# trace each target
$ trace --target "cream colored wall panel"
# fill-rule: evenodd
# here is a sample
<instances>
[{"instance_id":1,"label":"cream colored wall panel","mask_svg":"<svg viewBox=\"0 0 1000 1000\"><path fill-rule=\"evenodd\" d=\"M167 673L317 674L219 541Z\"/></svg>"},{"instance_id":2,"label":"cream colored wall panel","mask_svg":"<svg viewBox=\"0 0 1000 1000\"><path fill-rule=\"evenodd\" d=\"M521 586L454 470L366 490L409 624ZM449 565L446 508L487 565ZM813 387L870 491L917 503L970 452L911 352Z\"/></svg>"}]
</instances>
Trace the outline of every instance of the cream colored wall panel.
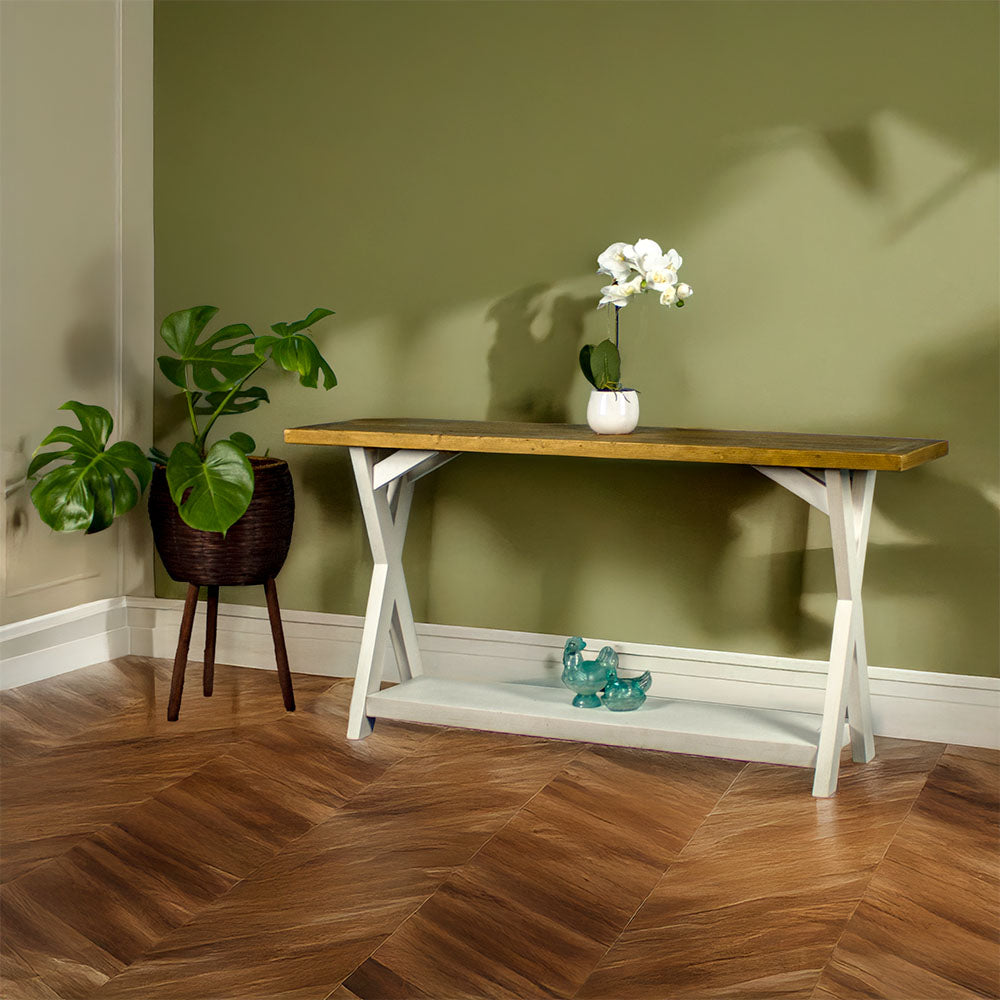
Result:
<instances>
[{"instance_id":1,"label":"cream colored wall panel","mask_svg":"<svg viewBox=\"0 0 1000 1000\"><path fill-rule=\"evenodd\" d=\"M4 460L2 621L14 621L120 593L126 564L148 563L148 557L122 554L119 527L92 538L53 534L37 517L24 487L16 488L34 447L61 416L56 408L70 398L106 406L127 433L141 427L149 371L141 344L151 341L151 249L151 183L137 180L143 170L151 175L151 19L147 3L125 12L120 2L101 0L86 3L7 0L2 5L2 145L0 151L2 245L0 251L0 437ZM123 109L128 111L136 150L131 163L138 177L127 193L137 206L132 213L122 212L126 193L123 171ZM126 245L132 249L136 294L127 298L123 293ZM129 50L129 63L123 63L123 16L139 43ZM123 67L140 82L123 106ZM125 214L135 223L128 243L122 235ZM126 300L130 305L130 329L122 325ZM123 388L128 385L129 405L123 408ZM140 356L143 370L139 379L134 374ZM127 358L131 379L122 378Z\"/></svg>"}]
</instances>

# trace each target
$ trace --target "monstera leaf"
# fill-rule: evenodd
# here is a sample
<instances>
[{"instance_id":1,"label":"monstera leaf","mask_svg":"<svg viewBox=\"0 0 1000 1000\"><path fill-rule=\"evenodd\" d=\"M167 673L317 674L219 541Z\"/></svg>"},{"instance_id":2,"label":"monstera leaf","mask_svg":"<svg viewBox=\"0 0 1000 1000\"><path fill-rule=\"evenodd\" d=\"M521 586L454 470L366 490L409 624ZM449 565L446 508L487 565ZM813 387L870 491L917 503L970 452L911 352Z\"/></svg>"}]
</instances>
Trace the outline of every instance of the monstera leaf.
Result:
<instances>
[{"instance_id":1,"label":"monstera leaf","mask_svg":"<svg viewBox=\"0 0 1000 1000\"><path fill-rule=\"evenodd\" d=\"M223 390L203 394L198 392L191 392L194 413L201 415L212 415L224 403L220 416L249 412L262 404L270 401L267 391L261 387L241 387L227 400L231 393Z\"/></svg>"},{"instance_id":2,"label":"monstera leaf","mask_svg":"<svg viewBox=\"0 0 1000 1000\"><path fill-rule=\"evenodd\" d=\"M189 442L180 442L175 445L166 468L167 483L172 497L184 522L196 529L224 534L244 514L252 499L254 482L253 470L243 450L229 439L215 442L203 459L196 446Z\"/></svg>"},{"instance_id":3,"label":"monstera leaf","mask_svg":"<svg viewBox=\"0 0 1000 1000\"><path fill-rule=\"evenodd\" d=\"M69 401L59 408L73 411L80 423L80 430L62 425L58 426L39 444L39 449L57 442L68 446L63 451L37 452L29 465L27 477L32 478L49 463L60 460L69 462L43 474L32 490L31 498L44 522L56 531L86 530L90 534L109 528L115 517L133 508L151 479L151 466L139 447L131 442L121 441L105 449L114 424L109 412L102 407Z\"/></svg>"},{"instance_id":4,"label":"monstera leaf","mask_svg":"<svg viewBox=\"0 0 1000 1000\"><path fill-rule=\"evenodd\" d=\"M178 357L161 356L157 358L158 365L167 379L182 389L191 389L190 381L199 389L207 391L228 390L233 388L260 364L252 349L256 339L250 327L245 324L235 324L224 327L202 340L198 340L207 325L218 310L215 306L198 306L169 314L161 325L160 336Z\"/></svg>"},{"instance_id":5,"label":"monstera leaf","mask_svg":"<svg viewBox=\"0 0 1000 1000\"><path fill-rule=\"evenodd\" d=\"M323 387L328 390L337 384L336 376L309 335L302 331L326 316L332 315L332 311L324 308L316 308L304 319L290 323L276 323L271 328L275 336L266 335L257 338L254 347L257 358L264 360L270 357L277 365L285 370L299 375L300 384L307 387L318 388L319 373L323 373Z\"/></svg>"},{"instance_id":6,"label":"monstera leaf","mask_svg":"<svg viewBox=\"0 0 1000 1000\"><path fill-rule=\"evenodd\" d=\"M234 444L242 451L249 456L253 452L256 446L255 440L249 435L243 432L235 432L230 435L229 440Z\"/></svg>"}]
</instances>

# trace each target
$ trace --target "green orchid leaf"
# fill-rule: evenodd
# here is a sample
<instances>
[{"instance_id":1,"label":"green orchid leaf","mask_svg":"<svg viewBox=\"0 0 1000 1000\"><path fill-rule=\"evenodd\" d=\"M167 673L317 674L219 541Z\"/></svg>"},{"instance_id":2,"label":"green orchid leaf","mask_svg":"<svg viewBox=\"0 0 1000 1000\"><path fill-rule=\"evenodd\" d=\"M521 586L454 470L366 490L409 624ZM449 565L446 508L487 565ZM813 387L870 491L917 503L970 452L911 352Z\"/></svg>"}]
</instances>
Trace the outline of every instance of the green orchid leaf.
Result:
<instances>
[{"instance_id":1,"label":"green orchid leaf","mask_svg":"<svg viewBox=\"0 0 1000 1000\"><path fill-rule=\"evenodd\" d=\"M199 339L209 321L218 311L216 307L200 306L175 312L166 317L161 326L160 336L178 357L162 356L157 358L157 363L165 377L180 388L190 390L192 384L200 390L211 391L232 389L256 367L259 362L251 349L255 340L253 332L247 324L234 324L224 327L203 339Z\"/></svg>"},{"instance_id":2,"label":"green orchid leaf","mask_svg":"<svg viewBox=\"0 0 1000 1000\"><path fill-rule=\"evenodd\" d=\"M214 443L203 460L196 446L189 442L179 442L172 451L166 470L168 487L182 519L190 526L199 530L225 533L244 514L252 498L254 481L253 470L244 452L233 441L223 440Z\"/></svg>"},{"instance_id":3,"label":"green orchid leaf","mask_svg":"<svg viewBox=\"0 0 1000 1000\"><path fill-rule=\"evenodd\" d=\"M31 492L31 498L44 522L56 531L84 530L93 533L106 529L115 518L133 508L151 479L151 466L138 446L131 442L121 441L105 449L114 422L105 408L69 401L61 407L75 413L81 424L80 430L64 426L56 427L38 447L57 442L71 446L59 452L35 453L26 475L31 478L50 462L60 459L67 462L41 476Z\"/></svg>"},{"instance_id":4,"label":"green orchid leaf","mask_svg":"<svg viewBox=\"0 0 1000 1000\"><path fill-rule=\"evenodd\" d=\"M267 391L261 387L241 387L226 404L220 415L242 414L251 411L263 403L269 403L269 397ZM229 393L223 390L203 394L195 392L191 394L194 412L200 415L209 415L214 414L216 410L223 402Z\"/></svg>"},{"instance_id":5,"label":"green orchid leaf","mask_svg":"<svg viewBox=\"0 0 1000 1000\"><path fill-rule=\"evenodd\" d=\"M331 310L316 308L305 319L291 323L276 323L271 328L275 335L258 337L254 344L255 355L261 360L270 359L282 369L299 375L299 381L304 386L316 388L322 372L324 389L328 390L337 384L336 376L309 335L301 332L307 326L331 314Z\"/></svg>"},{"instance_id":6,"label":"green orchid leaf","mask_svg":"<svg viewBox=\"0 0 1000 1000\"><path fill-rule=\"evenodd\" d=\"M610 340L604 340L594 347L590 356L590 364L593 377L592 382L598 390L616 389L620 386L621 368L619 351Z\"/></svg>"},{"instance_id":7,"label":"green orchid leaf","mask_svg":"<svg viewBox=\"0 0 1000 1000\"><path fill-rule=\"evenodd\" d=\"M256 446L255 440L248 434L241 432L235 432L230 435L229 440L239 448L243 452L248 455L252 454Z\"/></svg>"},{"instance_id":8,"label":"green orchid leaf","mask_svg":"<svg viewBox=\"0 0 1000 1000\"><path fill-rule=\"evenodd\" d=\"M586 344L582 347L580 352L579 359L580 366L583 373L589 382L596 388L597 388L591 367L591 356L595 345Z\"/></svg>"}]
</instances>

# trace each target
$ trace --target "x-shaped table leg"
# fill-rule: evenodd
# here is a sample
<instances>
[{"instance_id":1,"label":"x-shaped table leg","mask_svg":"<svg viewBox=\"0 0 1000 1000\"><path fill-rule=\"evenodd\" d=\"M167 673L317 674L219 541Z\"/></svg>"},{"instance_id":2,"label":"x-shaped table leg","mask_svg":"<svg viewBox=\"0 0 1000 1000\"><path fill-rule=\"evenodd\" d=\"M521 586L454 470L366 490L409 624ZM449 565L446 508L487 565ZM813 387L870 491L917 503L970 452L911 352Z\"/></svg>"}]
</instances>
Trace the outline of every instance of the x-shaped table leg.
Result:
<instances>
[{"instance_id":1,"label":"x-shaped table leg","mask_svg":"<svg viewBox=\"0 0 1000 1000\"><path fill-rule=\"evenodd\" d=\"M874 758L874 747L861 590L873 498L875 473L828 469L825 475L836 579L837 599L822 722L819 738L813 789L814 796L829 797L835 793L838 778L842 728L846 712L850 724L853 760L866 762Z\"/></svg>"},{"instance_id":2,"label":"x-shaped table leg","mask_svg":"<svg viewBox=\"0 0 1000 1000\"><path fill-rule=\"evenodd\" d=\"M392 640L403 681L422 672L420 657L401 559L414 484L404 478L389 498L391 482L376 489L372 479L378 453L372 449L350 448L351 456L374 563L358 665L350 709L347 735L349 739L362 739L371 732L372 724L364 712L367 695L377 690L381 683L387 638Z\"/></svg>"},{"instance_id":3,"label":"x-shaped table leg","mask_svg":"<svg viewBox=\"0 0 1000 1000\"><path fill-rule=\"evenodd\" d=\"M347 734L349 739L362 739L372 731L372 723L365 710L368 695L378 690L381 683L387 640L391 641L402 681L422 674L421 658L402 563L402 555L415 480L457 456L432 452L400 450L381 458L378 449L351 447L350 452L374 563L357 670L350 708Z\"/></svg>"}]
</instances>

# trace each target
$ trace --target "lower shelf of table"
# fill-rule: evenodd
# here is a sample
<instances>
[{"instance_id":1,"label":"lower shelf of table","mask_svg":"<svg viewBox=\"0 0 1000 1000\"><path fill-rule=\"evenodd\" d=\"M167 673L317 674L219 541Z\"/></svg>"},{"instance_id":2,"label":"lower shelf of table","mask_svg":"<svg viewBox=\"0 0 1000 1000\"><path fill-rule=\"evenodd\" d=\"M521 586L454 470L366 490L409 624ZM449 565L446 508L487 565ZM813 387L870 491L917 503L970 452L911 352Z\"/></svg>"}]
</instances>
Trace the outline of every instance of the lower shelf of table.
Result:
<instances>
[{"instance_id":1,"label":"lower shelf of table","mask_svg":"<svg viewBox=\"0 0 1000 1000\"><path fill-rule=\"evenodd\" d=\"M604 708L582 709L571 706L572 694L565 688L518 682L484 683L452 680L423 676L367 696L366 711L370 717L620 746L810 767L815 765L820 715L699 702L650 698L636 711L615 713ZM849 732L845 724L844 743L849 742Z\"/></svg>"}]
</instances>

